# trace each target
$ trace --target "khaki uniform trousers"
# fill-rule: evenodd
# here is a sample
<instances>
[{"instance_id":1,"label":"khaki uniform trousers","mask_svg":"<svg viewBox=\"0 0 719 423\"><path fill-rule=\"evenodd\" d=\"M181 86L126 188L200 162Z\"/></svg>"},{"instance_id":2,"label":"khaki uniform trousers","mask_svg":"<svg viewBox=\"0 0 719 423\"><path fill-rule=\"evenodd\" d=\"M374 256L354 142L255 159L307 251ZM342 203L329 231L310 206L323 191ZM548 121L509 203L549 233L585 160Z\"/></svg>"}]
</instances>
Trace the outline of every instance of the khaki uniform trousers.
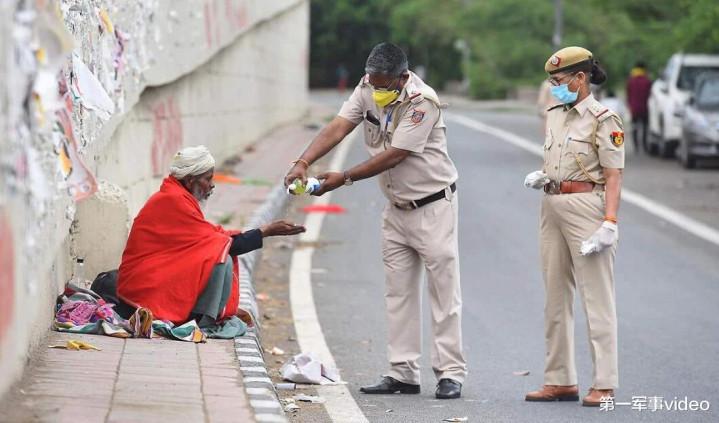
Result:
<instances>
[{"instance_id":1,"label":"khaki uniform trousers","mask_svg":"<svg viewBox=\"0 0 719 423\"><path fill-rule=\"evenodd\" d=\"M588 193L545 195L542 202L541 217L541 252L546 295L545 312L545 334L546 344L545 385L577 385L574 348L574 326L573 305L575 289L578 288L586 316L590 347L593 364L593 389L615 389L618 385L617 325L613 266L616 252L616 245L601 252L584 257L579 254L581 243L592 235L599 227L604 217L604 194L601 190Z\"/></svg>"},{"instance_id":2,"label":"khaki uniform trousers","mask_svg":"<svg viewBox=\"0 0 719 423\"><path fill-rule=\"evenodd\" d=\"M383 215L383 258L386 280L386 305L388 328L388 355L390 369L387 375L405 383L420 384L419 359L421 355L422 334L421 325L421 293L424 284L422 274L425 269L429 287L433 340L431 355L432 367L437 378L449 378L464 384L466 373L466 363L462 352L461 312L462 302L461 298L458 251L458 198L447 191L451 199L441 199L414 210L401 210L390 204L386 206Z\"/></svg>"}]
</instances>

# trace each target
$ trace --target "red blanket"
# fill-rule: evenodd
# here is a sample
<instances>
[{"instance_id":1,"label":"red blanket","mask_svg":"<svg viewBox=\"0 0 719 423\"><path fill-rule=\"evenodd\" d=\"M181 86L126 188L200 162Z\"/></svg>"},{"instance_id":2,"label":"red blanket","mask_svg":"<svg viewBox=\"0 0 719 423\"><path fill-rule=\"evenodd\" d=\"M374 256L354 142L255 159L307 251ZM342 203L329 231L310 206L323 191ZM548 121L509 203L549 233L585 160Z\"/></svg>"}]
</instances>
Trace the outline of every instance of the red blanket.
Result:
<instances>
[{"instance_id":1,"label":"red blanket","mask_svg":"<svg viewBox=\"0 0 719 423\"><path fill-rule=\"evenodd\" d=\"M156 319L168 320L178 324L186 322L215 265L224 262L227 258L232 235L239 232L225 230L221 226L212 224L205 219L198 202L174 177L170 176L163 181L159 191L150 198L134 220L119 270L118 296L128 304L149 308ZM233 257L233 283L229 300L219 319L231 316L236 313L239 302L239 270L237 258Z\"/></svg>"}]
</instances>

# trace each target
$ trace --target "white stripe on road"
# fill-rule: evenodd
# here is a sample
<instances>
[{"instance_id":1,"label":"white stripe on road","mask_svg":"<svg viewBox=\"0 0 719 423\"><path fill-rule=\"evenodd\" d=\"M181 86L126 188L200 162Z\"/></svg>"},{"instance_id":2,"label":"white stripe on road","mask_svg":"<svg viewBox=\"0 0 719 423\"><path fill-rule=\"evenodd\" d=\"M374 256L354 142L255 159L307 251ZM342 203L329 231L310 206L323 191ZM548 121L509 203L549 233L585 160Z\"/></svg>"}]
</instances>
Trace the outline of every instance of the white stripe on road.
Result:
<instances>
[{"instance_id":1,"label":"white stripe on road","mask_svg":"<svg viewBox=\"0 0 719 423\"><path fill-rule=\"evenodd\" d=\"M627 188L622 188L622 199L627 202L680 228L708 242L719 245L719 231L686 215ZM486 133L540 157L543 156L543 148L532 141L512 133L465 116L454 114L445 114L446 119L475 130Z\"/></svg>"},{"instance_id":2,"label":"white stripe on road","mask_svg":"<svg viewBox=\"0 0 719 423\"><path fill-rule=\"evenodd\" d=\"M311 280L312 260L314 249L311 245L319 240L320 231L323 223L324 213L308 214L305 223L306 231L299 239L307 246L299 246L293 251L289 278L290 292L290 301L298 343L302 352L313 352L326 366L337 367L333 357L326 343L317 314L313 297ZM345 385L318 386L318 391L326 400L324 406L331 419L335 422L351 422L364 423L368 421ZM341 170L352 143L360 131L356 131L339 144L329 166L330 170ZM314 199L313 205L324 205L329 204L332 192Z\"/></svg>"}]
</instances>

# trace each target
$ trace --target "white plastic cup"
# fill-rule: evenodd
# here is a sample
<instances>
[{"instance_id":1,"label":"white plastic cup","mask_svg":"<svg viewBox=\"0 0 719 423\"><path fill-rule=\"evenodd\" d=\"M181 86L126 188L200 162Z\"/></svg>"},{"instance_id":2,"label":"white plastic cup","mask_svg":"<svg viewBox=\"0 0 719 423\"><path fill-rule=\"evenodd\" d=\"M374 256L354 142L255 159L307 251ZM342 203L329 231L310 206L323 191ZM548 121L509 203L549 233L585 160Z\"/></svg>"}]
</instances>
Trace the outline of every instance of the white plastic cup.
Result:
<instances>
[{"instance_id":1,"label":"white plastic cup","mask_svg":"<svg viewBox=\"0 0 719 423\"><path fill-rule=\"evenodd\" d=\"M297 179L292 183L288 185L287 189L287 193L290 194L295 195L310 194L318 189L321 184L317 178L311 177L307 179L307 183L303 185L301 181Z\"/></svg>"},{"instance_id":2,"label":"white plastic cup","mask_svg":"<svg viewBox=\"0 0 719 423\"><path fill-rule=\"evenodd\" d=\"M305 193L310 194L319 189L319 188L321 184L319 180L313 177L311 177L307 179L306 189Z\"/></svg>"}]
</instances>

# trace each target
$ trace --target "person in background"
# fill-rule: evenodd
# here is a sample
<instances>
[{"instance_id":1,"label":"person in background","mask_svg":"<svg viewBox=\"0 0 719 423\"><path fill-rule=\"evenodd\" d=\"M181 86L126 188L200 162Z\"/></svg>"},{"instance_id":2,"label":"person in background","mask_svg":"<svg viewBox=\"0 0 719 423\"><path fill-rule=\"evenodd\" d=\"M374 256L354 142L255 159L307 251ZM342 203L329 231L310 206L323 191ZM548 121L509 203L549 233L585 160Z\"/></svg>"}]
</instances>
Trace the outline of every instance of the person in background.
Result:
<instances>
[{"instance_id":1,"label":"person in background","mask_svg":"<svg viewBox=\"0 0 719 423\"><path fill-rule=\"evenodd\" d=\"M537 105L537 110L539 115L542 119L543 128L542 129L542 133L544 133L546 125L547 114L549 109L558 103L556 99L551 95L551 85L545 78L539 87Z\"/></svg>"},{"instance_id":2,"label":"person in background","mask_svg":"<svg viewBox=\"0 0 719 423\"><path fill-rule=\"evenodd\" d=\"M633 144L637 153L639 152L640 148L647 149L648 115L648 101L651 89L652 82L647 75L646 65L640 61L635 64L630 73L630 76L626 84L626 95L627 101L631 115Z\"/></svg>"},{"instance_id":3,"label":"person in background","mask_svg":"<svg viewBox=\"0 0 719 423\"><path fill-rule=\"evenodd\" d=\"M338 65L336 72L337 82L337 88L341 95L346 91L349 76L349 72L343 63Z\"/></svg>"},{"instance_id":4,"label":"person in background","mask_svg":"<svg viewBox=\"0 0 719 423\"><path fill-rule=\"evenodd\" d=\"M627 110L623 100L615 95L617 94L613 89L609 88L606 91L604 96L600 99L602 104L608 108L608 109L612 110L624 121L627 115Z\"/></svg>"}]
</instances>

